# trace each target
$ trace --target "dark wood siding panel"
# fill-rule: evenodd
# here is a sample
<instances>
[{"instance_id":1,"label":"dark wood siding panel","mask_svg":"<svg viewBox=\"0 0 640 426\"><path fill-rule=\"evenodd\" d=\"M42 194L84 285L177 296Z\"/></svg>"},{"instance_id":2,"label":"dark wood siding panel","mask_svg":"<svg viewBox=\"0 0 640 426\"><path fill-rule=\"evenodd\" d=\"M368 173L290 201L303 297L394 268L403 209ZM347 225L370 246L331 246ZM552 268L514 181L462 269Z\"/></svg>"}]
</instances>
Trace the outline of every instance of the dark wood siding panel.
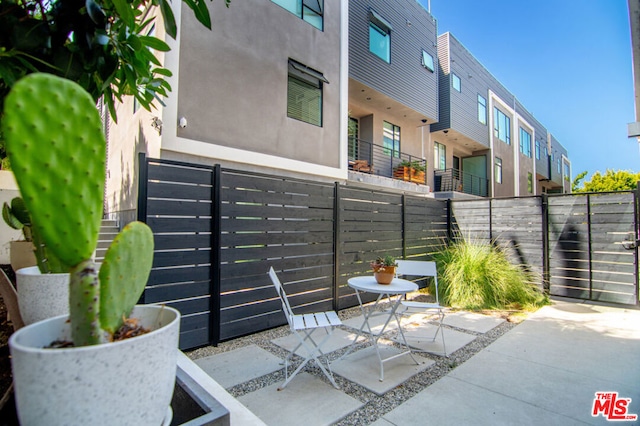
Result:
<instances>
[{"instance_id":1,"label":"dark wood siding panel","mask_svg":"<svg viewBox=\"0 0 640 426\"><path fill-rule=\"evenodd\" d=\"M438 115L437 104L438 73L428 71L421 66L421 53L423 49L432 55L437 67L436 32L436 22L418 1L402 0L392 3L381 0L371 0L367 2L349 2L349 71L350 77L399 102L427 117L436 119ZM393 28L391 34L391 63L387 63L376 56L369 51L369 8L373 10L389 22ZM407 26L408 16L411 21L411 27Z\"/></svg>"}]
</instances>

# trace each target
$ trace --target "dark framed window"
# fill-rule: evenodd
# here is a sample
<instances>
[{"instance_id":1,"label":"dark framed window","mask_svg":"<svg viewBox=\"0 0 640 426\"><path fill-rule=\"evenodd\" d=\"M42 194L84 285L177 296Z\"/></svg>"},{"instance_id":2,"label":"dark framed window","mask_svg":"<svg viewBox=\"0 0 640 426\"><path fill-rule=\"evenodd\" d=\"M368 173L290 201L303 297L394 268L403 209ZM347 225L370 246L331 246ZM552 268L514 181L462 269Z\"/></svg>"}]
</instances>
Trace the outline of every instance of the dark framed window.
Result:
<instances>
[{"instance_id":1,"label":"dark framed window","mask_svg":"<svg viewBox=\"0 0 640 426\"><path fill-rule=\"evenodd\" d=\"M272 2L277 4L320 30L323 30L324 0L271 0Z\"/></svg>"},{"instance_id":2,"label":"dark framed window","mask_svg":"<svg viewBox=\"0 0 640 426\"><path fill-rule=\"evenodd\" d=\"M533 193L533 174L530 172L528 172L527 181L527 188L529 194Z\"/></svg>"},{"instance_id":3,"label":"dark framed window","mask_svg":"<svg viewBox=\"0 0 640 426\"><path fill-rule=\"evenodd\" d=\"M422 53L422 66L428 70L432 72L434 72L435 69L434 60L433 56L427 52L423 50Z\"/></svg>"},{"instance_id":4,"label":"dark framed window","mask_svg":"<svg viewBox=\"0 0 640 426\"><path fill-rule=\"evenodd\" d=\"M456 91L461 92L461 81L459 77L454 73L452 73L452 86Z\"/></svg>"},{"instance_id":5,"label":"dark framed window","mask_svg":"<svg viewBox=\"0 0 640 426\"><path fill-rule=\"evenodd\" d=\"M390 23L373 10L369 10L369 46L370 52L374 54L386 62L390 64L390 52L391 46L390 42L392 27Z\"/></svg>"},{"instance_id":6,"label":"dark framed window","mask_svg":"<svg viewBox=\"0 0 640 426\"><path fill-rule=\"evenodd\" d=\"M503 112L496 107L494 107L494 136L504 142L510 145L511 131L510 121L510 117L506 116Z\"/></svg>"},{"instance_id":7,"label":"dark framed window","mask_svg":"<svg viewBox=\"0 0 640 426\"><path fill-rule=\"evenodd\" d=\"M535 155L537 160L540 160L541 156L541 146L540 141L536 141L535 144Z\"/></svg>"},{"instance_id":8,"label":"dark framed window","mask_svg":"<svg viewBox=\"0 0 640 426\"><path fill-rule=\"evenodd\" d=\"M478 121L483 124L486 125L487 121L487 112L486 99L478 93Z\"/></svg>"},{"instance_id":9,"label":"dark framed window","mask_svg":"<svg viewBox=\"0 0 640 426\"><path fill-rule=\"evenodd\" d=\"M391 156L398 158L400 157L400 127L391 123L384 121L383 124L383 146L385 154Z\"/></svg>"},{"instance_id":10,"label":"dark framed window","mask_svg":"<svg viewBox=\"0 0 640 426\"><path fill-rule=\"evenodd\" d=\"M519 141L520 152L527 157L531 157L531 134L521 127L520 126Z\"/></svg>"},{"instance_id":11,"label":"dark framed window","mask_svg":"<svg viewBox=\"0 0 640 426\"><path fill-rule=\"evenodd\" d=\"M434 165L436 169L441 170L446 170L446 146L437 142L434 142Z\"/></svg>"},{"instance_id":12,"label":"dark framed window","mask_svg":"<svg viewBox=\"0 0 640 426\"><path fill-rule=\"evenodd\" d=\"M306 66L300 63L289 59L287 94L287 116L291 118L306 122L318 126L322 127L323 95L323 84L329 83L325 77L321 73Z\"/></svg>"},{"instance_id":13,"label":"dark framed window","mask_svg":"<svg viewBox=\"0 0 640 426\"><path fill-rule=\"evenodd\" d=\"M501 184L502 182L502 162L501 158L497 157L496 156L494 163L494 176L495 182Z\"/></svg>"}]
</instances>

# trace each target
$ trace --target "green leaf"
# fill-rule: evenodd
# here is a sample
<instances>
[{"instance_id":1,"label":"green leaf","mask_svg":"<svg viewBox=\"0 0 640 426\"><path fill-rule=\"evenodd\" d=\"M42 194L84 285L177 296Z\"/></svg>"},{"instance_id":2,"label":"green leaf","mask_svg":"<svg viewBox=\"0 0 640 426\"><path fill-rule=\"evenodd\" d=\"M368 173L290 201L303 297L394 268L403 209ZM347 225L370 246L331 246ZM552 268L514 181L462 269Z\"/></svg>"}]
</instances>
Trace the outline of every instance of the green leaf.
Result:
<instances>
[{"instance_id":1,"label":"green leaf","mask_svg":"<svg viewBox=\"0 0 640 426\"><path fill-rule=\"evenodd\" d=\"M163 17L165 28L166 33L170 36L175 40L177 35L177 26L174 15L172 11L171 6L167 0L154 0L154 4L157 4L160 8Z\"/></svg>"},{"instance_id":2,"label":"green leaf","mask_svg":"<svg viewBox=\"0 0 640 426\"><path fill-rule=\"evenodd\" d=\"M139 40L146 46L159 51L166 52L170 50L169 45L163 41L155 37L151 36L139 36Z\"/></svg>"},{"instance_id":3,"label":"green leaf","mask_svg":"<svg viewBox=\"0 0 640 426\"><path fill-rule=\"evenodd\" d=\"M202 24L209 29L211 29L211 21L209 12L206 3L202 0L184 0L185 3L192 9L197 20Z\"/></svg>"},{"instance_id":4,"label":"green leaf","mask_svg":"<svg viewBox=\"0 0 640 426\"><path fill-rule=\"evenodd\" d=\"M135 16L131 7L127 0L112 0L117 12L120 16L120 17L128 27L133 28L135 25Z\"/></svg>"},{"instance_id":5,"label":"green leaf","mask_svg":"<svg viewBox=\"0 0 640 426\"><path fill-rule=\"evenodd\" d=\"M168 77L172 77L173 73L172 75L171 71L165 68L156 68L152 70L152 73L157 74L159 74Z\"/></svg>"}]
</instances>

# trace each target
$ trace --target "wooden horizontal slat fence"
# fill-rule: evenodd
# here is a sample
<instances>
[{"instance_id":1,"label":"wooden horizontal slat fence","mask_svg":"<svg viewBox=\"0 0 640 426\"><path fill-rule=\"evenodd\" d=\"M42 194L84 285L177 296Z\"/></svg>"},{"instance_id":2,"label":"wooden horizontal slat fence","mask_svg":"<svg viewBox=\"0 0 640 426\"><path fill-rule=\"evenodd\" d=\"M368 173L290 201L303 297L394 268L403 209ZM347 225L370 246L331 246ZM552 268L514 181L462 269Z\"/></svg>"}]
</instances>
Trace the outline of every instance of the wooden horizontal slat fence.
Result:
<instances>
[{"instance_id":1,"label":"wooden horizontal slat fence","mask_svg":"<svg viewBox=\"0 0 640 426\"><path fill-rule=\"evenodd\" d=\"M143 303L165 303L182 311L180 347L184 349L211 344L285 324L280 302L267 274L269 267L273 266L284 285L294 310L299 313L356 306L357 302L353 291L346 284L350 277L371 273L369 263L381 254L426 261L451 237L479 239L499 244L514 262L525 265L540 276L539 285L553 294L637 305L637 250L625 250L623 242L634 243L637 211L635 193L625 193L444 201L344 184L316 182L163 160L148 159L140 155L139 219L147 222L154 232L155 252L153 268L143 299Z\"/></svg>"},{"instance_id":2,"label":"wooden horizontal slat fence","mask_svg":"<svg viewBox=\"0 0 640 426\"><path fill-rule=\"evenodd\" d=\"M637 289L637 251L629 248L629 243L634 242L637 231L634 192L620 192L619 193L579 194L549 197L549 226L551 294L563 296L626 304L636 304L638 300Z\"/></svg>"},{"instance_id":3,"label":"wooden horizontal slat fence","mask_svg":"<svg viewBox=\"0 0 640 426\"><path fill-rule=\"evenodd\" d=\"M213 201L216 179L215 168L168 161L148 160L141 154L140 161L140 178L138 216L150 226L154 233L155 248L153 266L143 298L143 303L162 303L177 308L182 314L180 340L180 349L192 348L217 339L211 325L218 315L217 300L218 287L212 277L215 269L211 266L217 264L212 247L217 247L212 218L216 215Z\"/></svg>"},{"instance_id":4,"label":"wooden horizontal slat fence","mask_svg":"<svg viewBox=\"0 0 640 426\"><path fill-rule=\"evenodd\" d=\"M506 253L512 263L526 265L529 271L535 274L539 277L536 281L540 288L544 289L543 273L545 246L546 242L544 229L542 197L522 197L520 198L508 198L473 200L453 200L452 205L452 227L453 238L489 242L498 246Z\"/></svg>"}]
</instances>

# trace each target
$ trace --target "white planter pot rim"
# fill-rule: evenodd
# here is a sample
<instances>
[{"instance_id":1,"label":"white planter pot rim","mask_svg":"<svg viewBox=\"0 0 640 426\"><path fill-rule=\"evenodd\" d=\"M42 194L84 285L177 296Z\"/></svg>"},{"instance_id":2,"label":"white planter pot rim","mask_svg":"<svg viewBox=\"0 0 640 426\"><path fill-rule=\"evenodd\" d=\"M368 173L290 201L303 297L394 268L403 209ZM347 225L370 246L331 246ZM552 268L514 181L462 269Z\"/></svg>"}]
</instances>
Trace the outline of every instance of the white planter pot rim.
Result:
<instances>
[{"instance_id":1,"label":"white planter pot rim","mask_svg":"<svg viewBox=\"0 0 640 426\"><path fill-rule=\"evenodd\" d=\"M19 419L22 425L42 424L51 425L110 425L115 424L162 425L174 391L178 348L180 313L172 308L154 305L140 305L135 307L131 317L139 319L142 326L152 329L149 333L115 342L89 346L54 349L44 349L55 340L70 340L70 325L65 315L40 321L16 331L9 340L14 378L15 395Z\"/></svg>"}]
</instances>

